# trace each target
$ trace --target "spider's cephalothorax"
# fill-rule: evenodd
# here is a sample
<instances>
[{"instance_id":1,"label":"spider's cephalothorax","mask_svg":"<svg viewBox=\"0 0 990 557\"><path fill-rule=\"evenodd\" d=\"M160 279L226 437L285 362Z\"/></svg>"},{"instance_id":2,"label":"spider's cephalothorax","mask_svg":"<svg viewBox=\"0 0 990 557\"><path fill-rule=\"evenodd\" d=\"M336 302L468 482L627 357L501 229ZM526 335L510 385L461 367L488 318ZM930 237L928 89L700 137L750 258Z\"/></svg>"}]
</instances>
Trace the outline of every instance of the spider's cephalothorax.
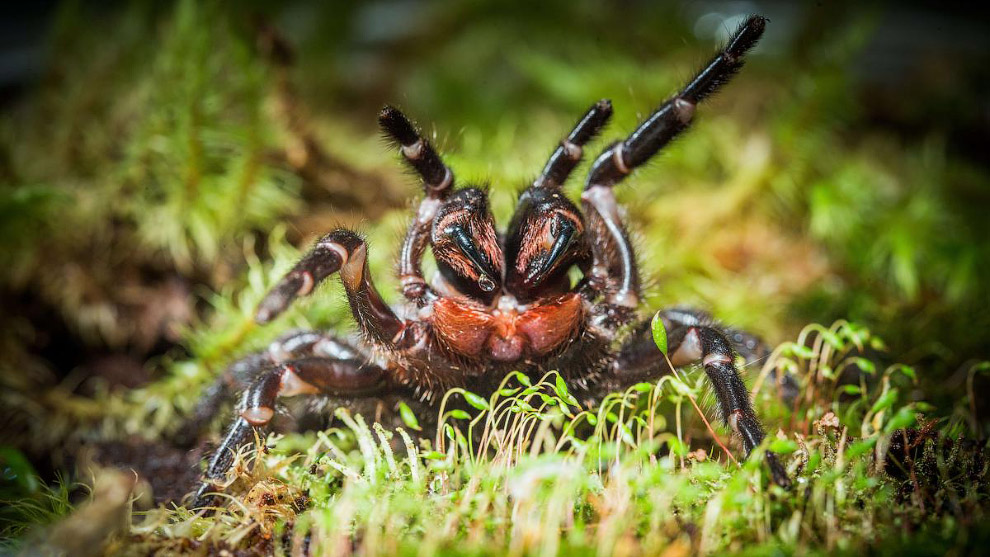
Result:
<instances>
[{"instance_id":1,"label":"spider's cephalothorax","mask_svg":"<svg viewBox=\"0 0 990 557\"><path fill-rule=\"evenodd\" d=\"M380 114L380 125L421 179L425 193L402 246L398 267L405 303L396 309L383 302L368 271L366 242L351 230L338 229L323 237L268 294L258 308L257 321L267 323L326 278L339 273L362 338L350 343L325 333L303 332L286 336L267 351L239 361L212 394L235 388L242 390L237 417L208 466L198 501L230 467L233 451L253 438L253 430L270 424L279 398L304 394L346 405L369 398L391 404L403 397L429 405L448 388L461 385L481 394L492 390L511 369L537 376L557 369L586 399L670 372L665 358L653 343L648 322L639 315L640 281L633 251L612 188L690 125L698 103L717 90L742 66L742 57L763 34L766 19L753 15L739 29L724 48L685 88L664 103L625 140L611 144L592 162L579 208L562 194L562 185L582 158L584 145L597 135L611 116L612 106L606 99L593 105L551 155L543 171L523 193L504 235L497 231L484 190L470 187L455 190L454 175L430 144L398 110L387 106ZM670 361L675 366L701 361L714 387L723 417L740 436L747 454L765 437L735 365L735 348L747 355L754 349L752 336L720 328L704 314L686 309L661 312L668 333ZM432 281L424 280L420 261L429 246L439 269ZM774 478L783 485L789 481L772 453L767 456ZM577 268L583 277L572 285L570 270Z\"/></svg>"}]
</instances>

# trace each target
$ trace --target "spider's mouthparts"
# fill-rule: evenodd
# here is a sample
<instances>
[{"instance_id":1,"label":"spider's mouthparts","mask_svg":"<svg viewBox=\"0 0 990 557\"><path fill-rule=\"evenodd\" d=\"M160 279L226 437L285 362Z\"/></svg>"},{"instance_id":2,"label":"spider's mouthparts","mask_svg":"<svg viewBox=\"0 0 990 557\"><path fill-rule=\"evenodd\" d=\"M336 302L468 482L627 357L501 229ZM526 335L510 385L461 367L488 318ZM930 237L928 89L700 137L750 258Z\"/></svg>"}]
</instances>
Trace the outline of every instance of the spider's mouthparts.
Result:
<instances>
[{"instance_id":1,"label":"spider's mouthparts","mask_svg":"<svg viewBox=\"0 0 990 557\"><path fill-rule=\"evenodd\" d=\"M479 287L486 292L490 292L494 290L497 285L492 277L495 276L490 264L484 258L473 241L459 225L451 228L451 233L460 251L468 258L475 268L479 275L478 282Z\"/></svg>"},{"instance_id":2,"label":"spider's mouthparts","mask_svg":"<svg viewBox=\"0 0 990 557\"><path fill-rule=\"evenodd\" d=\"M526 278L526 282L531 284L543 279L548 274L557 267L570 247L575 235L576 229L573 223L567 219L561 219L555 223L559 231L549 252L540 265L531 271Z\"/></svg>"}]
</instances>

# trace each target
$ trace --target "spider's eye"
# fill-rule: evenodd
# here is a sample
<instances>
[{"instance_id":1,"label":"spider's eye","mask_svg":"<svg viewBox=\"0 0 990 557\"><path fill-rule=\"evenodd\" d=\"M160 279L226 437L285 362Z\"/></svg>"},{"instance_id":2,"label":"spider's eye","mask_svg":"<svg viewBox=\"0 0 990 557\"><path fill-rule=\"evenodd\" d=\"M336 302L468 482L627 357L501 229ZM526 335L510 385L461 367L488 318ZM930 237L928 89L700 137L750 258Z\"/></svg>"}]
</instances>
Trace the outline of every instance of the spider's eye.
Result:
<instances>
[{"instance_id":1,"label":"spider's eye","mask_svg":"<svg viewBox=\"0 0 990 557\"><path fill-rule=\"evenodd\" d=\"M439 211L434 221L431 239L433 252L440 272L449 283L461 293L487 302L491 302L502 281L502 256L486 196L481 190L471 188L455 192Z\"/></svg>"}]
</instances>

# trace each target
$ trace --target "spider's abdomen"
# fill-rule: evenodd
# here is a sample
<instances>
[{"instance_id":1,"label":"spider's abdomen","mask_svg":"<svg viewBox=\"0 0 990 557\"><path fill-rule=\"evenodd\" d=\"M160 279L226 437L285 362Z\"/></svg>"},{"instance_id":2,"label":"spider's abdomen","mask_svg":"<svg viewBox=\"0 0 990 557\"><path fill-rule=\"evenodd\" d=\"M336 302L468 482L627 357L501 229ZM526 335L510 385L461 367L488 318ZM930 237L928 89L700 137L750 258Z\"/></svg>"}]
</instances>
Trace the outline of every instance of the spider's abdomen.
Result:
<instances>
[{"instance_id":1,"label":"spider's abdomen","mask_svg":"<svg viewBox=\"0 0 990 557\"><path fill-rule=\"evenodd\" d=\"M501 362L514 362L526 357L541 357L551 354L571 340L578 334L583 315L581 298L573 292L528 305L518 305L511 296L503 296L495 308L491 308L465 298L441 298L433 304L433 323L437 338L446 348L457 355L473 359L491 359Z\"/></svg>"}]
</instances>

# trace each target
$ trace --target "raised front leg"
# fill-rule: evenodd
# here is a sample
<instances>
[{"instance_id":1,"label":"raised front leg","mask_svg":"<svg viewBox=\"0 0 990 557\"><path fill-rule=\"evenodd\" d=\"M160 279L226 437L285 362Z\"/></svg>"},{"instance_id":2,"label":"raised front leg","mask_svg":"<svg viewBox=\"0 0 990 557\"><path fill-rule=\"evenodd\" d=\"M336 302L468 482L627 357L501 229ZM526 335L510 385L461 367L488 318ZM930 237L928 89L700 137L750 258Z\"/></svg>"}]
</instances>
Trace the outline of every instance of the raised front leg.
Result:
<instances>
[{"instance_id":1,"label":"raised front leg","mask_svg":"<svg viewBox=\"0 0 990 557\"><path fill-rule=\"evenodd\" d=\"M631 308L638 306L640 295L640 281L635 263L635 255L626 230L621 220L612 188L638 167L645 163L664 146L690 125L697 104L712 94L741 68L743 55L752 48L763 34L767 19L753 15L739 28L723 50L677 94L662 105L627 138L608 147L593 163L582 196L592 246L593 264L591 272L591 284L604 293L607 304Z\"/></svg>"},{"instance_id":2,"label":"raised front leg","mask_svg":"<svg viewBox=\"0 0 990 557\"><path fill-rule=\"evenodd\" d=\"M429 143L416 130L414 125L397 108L386 106L379 115L380 126L390 139L399 145L404 159L421 178L425 194L416 215L407 232L400 254L398 268L403 294L406 298L421 306L436 297L423 277L421 261L430 237L431 226L439 208L453 189L454 175Z\"/></svg>"},{"instance_id":3,"label":"raised front leg","mask_svg":"<svg viewBox=\"0 0 990 557\"><path fill-rule=\"evenodd\" d=\"M348 359L332 359L321 357L310 357L294 360L263 369L242 393L237 409L237 417L227 430L220 445L209 462L203 476L203 481L195 493L192 508L208 507L212 499L209 493L217 489L217 483L224 478L240 448L252 441L255 431L263 437L275 413L277 400L281 397L304 395L366 396L378 392L386 383L386 373L383 369L367 362L362 358Z\"/></svg>"},{"instance_id":4,"label":"raised front leg","mask_svg":"<svg viewBox=\"0 0 990 557\"><path fill-rule=\"evenodd\" d=\"M696 315L679 310L661 313L668 333L668 351L670 363L677 367L700 361L715 391L723 421L741 438L746 456L763 441L765 434L753 409L748 392L736 368L733 347L725 333L705 315ZM636 328L632 336L623 346L613 365L613 376L620 385L626 385L671 372L667 360L652 341L649 324L645 323ZM775 482L782 486L789 486L791 482L774 453L766 452L766 458Z\"/></svg>"},{"instance_id":5,"label":"raised front leg","mask_svg":"<svg viewBox=\"0 0 990 557\"><path fill-rule=\"evenodd\" d=\"M374 285L367 266L367 246L364 240L351 230L338 229L321 238L311 250L272 288L259 305L255 319L260 323L267 323L281 313L298 297L310 294L318 283L335 273L339 272L354 316L364 335L375 343L390 347L394 345L400 332L404 330L404 324L384 301Z\"/></svg>"},{"instance_id":6,"label":"raised front leg","mask_svg":"<svg viewBox=\"0 0 990 557\"><path fill-rule=\"evenodd\" d=\"M533 183L530 189L537 189L558 190L565 182L582 158L584 145L596 137L609 120L612 114L612 106L610 100L604 99L599 101L588 110L576 124L572 130L553 152L541 173Z\"/></svg>"}]
</instances>

